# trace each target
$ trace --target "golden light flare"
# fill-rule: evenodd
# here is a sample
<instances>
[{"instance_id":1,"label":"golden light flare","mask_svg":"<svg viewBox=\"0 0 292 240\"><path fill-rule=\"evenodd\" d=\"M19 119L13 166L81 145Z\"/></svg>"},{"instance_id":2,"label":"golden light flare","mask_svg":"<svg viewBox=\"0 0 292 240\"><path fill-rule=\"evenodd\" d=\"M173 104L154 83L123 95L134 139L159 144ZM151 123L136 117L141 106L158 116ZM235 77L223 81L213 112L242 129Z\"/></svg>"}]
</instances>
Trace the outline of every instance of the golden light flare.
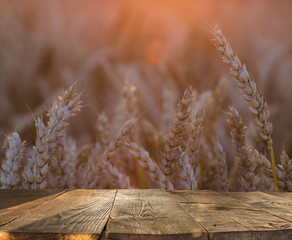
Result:
<instances>
[{"instance_id":1,"label":"golden light flare","mask_svg":"<svg viewBox=\"0 0 292 240\"><path fill-rule=\"evenodd\" d=\"M100 237L96 234L56 234L56 239L71 240L96 240ZM30 239L29 235L30 233L21 233L16 233L0 232L0 240L12 240L20 238L23 239ZM38 235L40 236L39 233Z\"/></svg>"},{"instance_id":2,"label":"golden light flare","mask_svg":"<svg viewBox=\"0 0 292 240\"><path fill-rule=\"evenodd\" d=\"M0 240L6 240L13 239L9 233L5 232L0 232Z\"/></svg>"},{"instance_id":3,"label":"golden light flare","mask_svg":"<svg viewBox=\"0 0 292 240\"><path fill-rule=\"evenodd\" d=\"M166 57L166 50L164 45L161 41L157 40L154 40L147 45L145 49L145 59L150 63L154 64L158 64L164 61Z\"/></svg>"}]
</instances>

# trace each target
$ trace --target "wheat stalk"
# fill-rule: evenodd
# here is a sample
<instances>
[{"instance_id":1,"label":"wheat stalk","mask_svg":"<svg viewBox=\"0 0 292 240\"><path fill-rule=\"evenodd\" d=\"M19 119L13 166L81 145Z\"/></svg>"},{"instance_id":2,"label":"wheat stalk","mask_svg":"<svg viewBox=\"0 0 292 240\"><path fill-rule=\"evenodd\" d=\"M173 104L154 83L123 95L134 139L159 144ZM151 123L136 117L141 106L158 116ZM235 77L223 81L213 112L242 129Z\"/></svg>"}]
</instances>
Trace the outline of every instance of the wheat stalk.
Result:
<instances>
[{"instance_id":1,"label":"wheat stalk","mask_svg":"<svg viewBox=\"0 0 292 240\"><path fill-rule=\"evenodd\" d=\"M113 187L124 188L133 188L130 183L129 177L119 171L117 167L113 165L113 158L115 158L119 149L125 141L126 137L130 134L131 129L134 127L135 121L134 119L130 119L125 123L119 131L115 138L111 141L108 147L103 154L102 159L102 174L111 180L112 185Z\"/></svg>"},{"instance_id":2,"label":"wheat stalk","mask_svg":"<svg viewBox=\"0 0 292 240\"><path fill-rule=\"evenodd\" d=\"M264 190L270 190L274 187L271 184L270 180L273 176L272 171L272 167L269 161L261 154L251 145L247 143L246 134L246 127L243 122L238 112L234 107L230 107L230 112L226 113L228 123L230 129L230 133L232 137L232 141L235 146L238 156L236 159L237 164L241 169L240 173L241 177L240 181L245 191L251 191L260 190L261 186L260 183L264 183ZM263 170L264 176L260 177L260 173L256 173L256 168L260 168ZM279 177L278 170L276 167L277 174ZM266 177L268 179L261 179ZM277 183L280 183L279 179Z\"/></svg>"},{"instance_id":3,"label":"wheat stalk","mask_svg":"<svg viewBox=\"0 0 292 240\"><path fill-rule=\"evenodd\" d=\"M228 191L230 187L229 188L228 172L226 159L226 155L224 151L223 147L219 141L215 139L213 147L214 160L214 164L216 168L215 174L215 178L214 178L216 182L215 182L217 187L219 191Z\"/></svg>"},{"instance_id":4,"label":"wheat stalk","mask_svg":"<svg viewBox=\"0 0 292 240\"><path fill-rule=\"evenodd\" d=\"M97 144L93 148L92 144L88 143L80 147L77 152L76 156L77 160L75 172L74 176L76 180L75 183L77 188L93 188L91 187L97 188L97 186L93 186L89 187L90 183L90 180L95 178L95 175L97 167L95 166L101 161L98 161L101 156L100 146L101 145ZM98 151L95 150L98 148Z\"/></svg>"},{"instance_id":5,"label":"wheat stalk","mask_svg":"<svg viewBox=\"0 0 292 240\"><path fill-rule=\"evenodd\" d=\"M163 172L154 160L150 157L148 152L142 147L138 146L137 144L132 142L128 142L127 145L130 150L131 153L135 160L137 160L140 166L142 167L143 171L146 175L148 181L147 182L148 187L163 188L169 190L174 190L174 188L172 184L166 177Z\"/></svg>"},{"instance_id":6,"label":"wheat stalk","mask_svg":"<svg viewBox=\"0 0 292 240\"><path fill-rule=\"evenodd\" d=\"M243 122L243 121L238 112L234 107L230 107L229 109L230 111L226 113L227 123L228 121L230 133L232 138L232 143L235 145L237 153L244 159L246 158L246 152L242 150L246 145L247 144L246 135L246 127Z\"/></svg>"},{"instance_id":7,"label":"wheat stalk","mask_svg":"<svg viewBox=\"0 0 292 240\"><path fill-rule=\"evenodd\" d=\"M126 137L130 134L131 129L134 127L135 121L134 119L130 119L123 125L114 138L110 143L103 154L102 158L104 162L110 162L112 163L114 158L116 157L119 149L125 141Z\"/></svg>"},{"instance_id":8,"label":"wheat stalk","mask_svg":"<svg viewBox=\"0 0 292 240\"><path fill-rule=\"evenodd\" d=\"M76 180L74 175L76 170L77 157L77 149L76 142L71 138L67 139L64 139L64 141L62 145L62 157L60 161L59 166L63 173L65 173L61 176L57 176L59 177L59 182L58 187L71 189L76 188Z\"/></svg>"},{"instance_id":9,"label":"wheat stalk","mask_svg":"<svg viewBox=\"0 0 292 240\"><path fill-rule=\"evenodd\" d=\"M33 156L29 159L29 163L24 172L24 177L27 183L30 188L46 188L48 185L48 176L49 168L54 169L58 175L63 175L62 171L59 166L57 154L56 154L61 142L65 135L65 128L68 124L69 119L81 110L80 96L76 91L76 84L73 84L68 91L65 91L52 105L48 113L49 117L46 127L41 118L39 118L35 121L36 129L36 142Z\"/></svg>"},{"instance_id":10,"label":"wheat stalk","mask_svg":"<svg viewBox=\"0 0 292 240\"><path fill-rule=\"evenodd\" d=\"M21 168L24 153L25 149L25 142L22 142L18 134L18 133L15 132L8 136L7 137L7 148L4 161L2 164L0 171L0 185L2 189L18 188L16 187L18 187L21 180L19 172L20 166Z\"/></svg>"},{"instance_id":11,"label":"wheat stalk","mask_svg":"<svg viewBox=\"0 0 292 240\"><path fill-rule=\"evenodd\" d=\"M101 180L106 180L106 179L110 181L111 187L118 188L133 188L130 183L129 177L119 171L117 167L114 164L114 159L117 157L119 149L121 148L126 139L130 133L131 129L134 127L135 121L134 119L130 119L122 126L117 134L114 138L110 143L104 152L101 158L100 164L97 166L96 173L94 176L94 178L89 180L90 184L88 185L91 187L100 185L101 175L105 178Z\"/></svg>"},{"instance_id":12,"label":"wheat stalk","mask_svg":"<svg viewBox=\"0 0 292 240\"><path fill-rule=\"evenodd\" d=\"M159 131L159 129L154 126L150 121L146 120L142 120L141 124L141 128L143 132L143 136L145 137L146 141L151 147L149 150L154 158L155 159L159 159L161 155L160 154L160 150L163 149L165 140L165 135L163 132Z\"/></svg>"},{"instance_id":13,"label":"wheat stalk","mask_svg":"<svg viewBox=\"0 0 292 240\"><path fill-rule=\"evenodd\" d=\"M269 160L263 155L258 152L252 145L248 144L246 149L247 151L248 156L247 154L248 160L249 158L251 162L255 162L257 166L263 170L263 174L264 174L261 180L264 185L264 190L271 191L273 190L274 186L272 179L273 179L273 173L272 166ZM278 172L277 168L276 171Z\"/></svg>"},{"instance_id":14,"label":"wheat stalk","mask_svg":"<svg viewBox=\"0 0 292 240\"><path fill-rule=\"evenodd\" d=\"M107 146L112 138L110 130L110 126L108 118L105 114L106 113L102 113L98 115L97 120L96 128L99 134L101 144L103 145L101 146Z\"/></svg>"},{"instance_id":15,"label":"wheat stalk","mask_svg":"<svg viewBox=\"0 0 292 240\"><path fill-rule=\"evenodd\" d=\"M188 156L185 152L182 152L176 164L176 167L172 178L174 185L175 189L180 189L185 190L183 189L190 190L196 190L197 188L197 182L194 175L194 171L192 166L189 161Z\"/></svg>"},{"instance_id":16,"label":"wheat stalk","mask_svg":"<svg viewBox=\"0 0 292 240\"><path fill-rule=\"evenodd\" d=\"M164 174L169 177L173 172L175 168L176 163L178 162L181 157L182 151L184 151L186 146L185 147L185 142L188 136L187 131L190 120L192 113L194 98L191 86L189 86L185 91L183 97L178 105L178 110L176 114L175 113L174 123L172 127L169 135L165 142L165 150L161 158L161 163Z\"/></svg>"},{"instance_id":17,"label":"wheat stalk","mask_svg":"<svg viewBox=\"0 0 292 240\"><path fill-rule=\"evenodd\" d=\"M193 121L191 123L189 127L190 132L188 140L188 155L190 163L195 172L197 172L196 169L198 169L199 161L200 137L201 138L203 127L204 114L203 109L196 105L193 111L194 113Z\"/></svg>"},{"instance_id":18,"label":"wheat stalk","mask_svg":"<svg viewBox=\"0 0 292 240\"><path fill-rule=\"evenodd\" d=\"M260 177L255 172L257 166L256 161L253 161L254 156L253 151L250 147L247 146L246 133L246 127L243 122L242 118L239 115L238 111L234 107L230 107L230 111L226 113L227 121L229 125L230 133L232 138L232 142L235 147L236 151L238 155L235 159L238 167L240 168L240 182L245 192L246 191L252 191L259 190Z\"/></svg>"},{"instance_id":19,"label":"wheat stalk","mask_svg":"<svg viewBox=\"0 0 292 240\"><path fill-rule=\"evenodd\" d=\"M292 159L289 159L288 155L287 155L285 150L283 146L283 148L280 156L281 164L280 166L279 164L279 169L280 173L278 173L278 176L279 178L282 182L283 183L278 185L284 190L290 191L292 191Z\"/></svg>"},{"instance_id":20,"label":"wheat stalk","mask_svg":"<svg viewBox=\"0 0 292 240\"><path fill-rule=\"evenodd\" d=\"M249 78L249 74L246 69L246 65L242 64L238 57L233 54L233 51L230 45L222 33L222 32L216 25L213 30L213 34L215 38L213 41L217 49L221 54L224 62L230 66L230 71L245 100L250 104L249 110L255 115L256 119L256 123L259 130L259 134L266 142L268 146L270 153L272 165L275 190L278 191L278 187L277 180L275 164L274 153L272 144L273 144L271 136L273 128L272 124L269 120L269 111L267 103L264 100L262 95L257 92L256 83Z\"/></svg>"}]
</instances>

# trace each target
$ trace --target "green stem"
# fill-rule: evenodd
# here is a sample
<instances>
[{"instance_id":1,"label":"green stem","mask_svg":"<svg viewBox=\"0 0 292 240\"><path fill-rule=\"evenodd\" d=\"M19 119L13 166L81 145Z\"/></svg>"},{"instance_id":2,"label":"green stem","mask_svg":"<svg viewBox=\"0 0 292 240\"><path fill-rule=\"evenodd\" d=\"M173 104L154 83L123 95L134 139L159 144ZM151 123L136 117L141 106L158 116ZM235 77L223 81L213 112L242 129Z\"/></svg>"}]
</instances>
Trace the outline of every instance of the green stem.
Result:
<instances>
[{"instance_id":1,"label":"green stem","mask_svg":"<svg viewBox=\"0 0 292 240\"><path fill-rule=\"evenodd\" d=\"M279 192L277 191L279 191L277 181L276 169L275 165L275 161L273 148L270 140L270 136L269 135L267 142L270 153L271 160L272 166L273 178L275 191Z\"/></svg>"}]
</instances>

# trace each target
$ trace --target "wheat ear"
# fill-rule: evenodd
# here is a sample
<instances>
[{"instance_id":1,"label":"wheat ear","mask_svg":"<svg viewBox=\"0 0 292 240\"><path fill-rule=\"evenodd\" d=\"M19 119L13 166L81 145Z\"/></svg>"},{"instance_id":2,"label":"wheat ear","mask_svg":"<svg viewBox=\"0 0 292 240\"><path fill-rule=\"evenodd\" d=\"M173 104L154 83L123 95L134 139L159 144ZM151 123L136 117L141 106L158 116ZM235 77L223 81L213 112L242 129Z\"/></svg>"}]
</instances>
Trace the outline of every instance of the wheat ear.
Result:
<instances>
[{"instance_id":1,"label":"wheat ear","mask_svg":"<svg viewBox=\"0 0 292 240\"><path fill-rule=\"evenodd\" d=\"M252 191L259 190L259 186L260 178L255 172L257 165L255 161L253 161L252 149L247 146L246 133L246 127L243 122L243 121L238 112L234 107L230 107L230 111L226 113L227 120L229 127L233 145L235 146L236 151L238 155L235 159L238 167L240 168L240 182L242 186L244 191Z\"/></svg>"},{"instance_id":2,"label":"wheat ear","mask_svg":"<svg viewBox=\"0 0 292 240\"><path fill-rule=\"evenodd\" d=\"M280 155L281 165L279 165L279 169L281 173L282 174L278 174L279 178L285 184L279 184L280 187L284 190L291 192L292 190L292 159L289 159L289 158L285 151L284 146Z\"/></svg>"},{"instance_id":3,"label":"wheat ear","mask_svg":"<svg viewBox=\"0 0 292 240\"><path fill-rule=\"evenodd\" d=\"M74 175L76 170L77 158L77 148L76 143L73 139L69 138L70 139L64 139L61 150L62 150L62 158L60 161L59 166L64 174L61 176L59 176L59 183L58 187L61 188L67 188L71 189L76 188L76 180Z\"/></svg>"},{"instance_id":4,"label":"wheat ear","mask_svg":"<svg viewBox=\"0 0 292 240\"><path fill-rule=\"evenodd\" d=\"M179 160L183 151L185 150L185 142L187 139L188 135L187 133L188 127L192 113L194 98L191 86L189 86L185 91L182 99L178 105L178 110L176 114L175 113L174 123L172 127L169 135L165 142L165 150L162 155L161 162L162 168L166 176L170 176L173 172L176 164Z\"/></svg>"},{"instance_id":5,"label":"wheat ear","mask_svg":"<svg viewBox=\"0 0 292 240\"><path fill-rule=\"evenodd\" d=\"M215 38L213 41L217 49L221 54L224 62L230 66L230 71L237 85L241 90L241 92L244 98L250 105L249 110L255 115L256 119L256 123L259 130L259 134L266 142L268 146L270 153L272 165L274 183L276 192L278 190L277 177L276 172L272 138L271 137L272 131L273 129L272 124L269 120L269 111L267 103L264 100L262 95L257 92L256 83L249 78L249 74L244 64L242 64L238 57L233 54L233 51L230 45L222 33L222 32L216 25L213 30L213 34Z\"/></svg>"},{"instance_id":6,"label":"wheat ear","mask_svg":"<svg viewBox=\"0 0 292 240\"><path fill-rule=\"evenodd\" d=\"M168 180L163 172L154 160L150 157L148 152L142 147L138 146L137 144L132 142L128 142L127 145L131 153L135 160L137 160L139 164L142 168L144 173L146 174L147 182L148 187L153 188L163 188L169 190L174 190L172 183Z\"/></svg>"},{"instance_id":7,"label":"wheat ear","mask_svg":"<svg viewBox=\"0 0 292 240\"><path fill-rule=\"evenodd\" d=\"M115 187L124 188L129 188L127 189L133 188L130 183L130 181L129 177L119 171L117 167L112 164L112 160L117 154L118 149L120 148L125 141L126 138L129 134L135 123L134 119L130 119L125 123L119 131L115 138L112 140L108 147L105 151L102 157L102 163L104 166L102 167L102 171L104 175L110 178L113 186Z\"/></svg>"},{"instance_id":8,"label":"wheat ear","mask_svg":"<svg viewBox=\"0 0 292 240\"><path fill-rule=\"evenodd\" d=\"M238 155L242 156L243 159L246 159L246 153L243 148L245 147L247 143L246 138L246 127L243 122L243 121L238 112L234 107L230 107L229 109L230 111L226 113L227 122L228 122L230 132L232 139L232 143L235 145Z\"/></svg>"},{"instance_id":9,"label":"wheat ear","mask_svg":"<svg viewBox=\"0 0 292 240\"><path fill-rule=\"evenodd\" d=\"M109 144L111 139L112 139L110 128L110 126L108 118L105 113L102 113L98 115L97 120L96 128L98 132L100 138L100 142L103 147L108 145Z\"/></svg>"},{"instance_id":10,"label":"wheat ear","mask_svg":"<svg viewBox=\"0 0 292 240\"><path fill-rule=\"evenodd\" d=\"M110 180L111 184L111 187L116 188L132 188L129 177L123 173L122 174L114 164L114 160L117 156L119 150L125 141L129 134L135 123L135 119L130 119L123 125L117 134L107 147L102 156L101 161L97 169L96 178L90 181L90 186L96 186L100 185L100 176L102 176L106 179Z\"/></svg>"},{"instance_id":11,"label":"wheat ear","mask_svg":"<svg viewBox=\"0 0 292 240\"><path fill-rule=\"evenodd\" d=\"M29 163L24 172L24 176L30 188L46 188L48 184L48 176L49 168L55 169L58 173L60 175L61 170L57 161L58 159L56 153L65 135L65 128L68 124L69 119L81 110L80 95L76 91L76 84L74 84L70 87L69 91L65 91L52 105L49 111L49 120L46 127L41 118L38 118L35 123L36 127L36 143L34 148L34 152L33 157L29 159Z\"/></svg>"},{"instance_id":12,"label":"wheat ear","mask_svg":"<svg viewBox=\"0 0 292 240\"><path fill-rule=\"evenodd\" d=\"M192 166L190 163L188 156L185 152L182 152L181 155L178 160L176 166L174 173L173 181L175 189L186 190L196 190L197 188L197 182L194 175L194 171Z\"/></svg>"},{"instance_id":13,"label":"wheat ear","mask_svg":"<svg viewBox=\"0 0 292 240\"><path fill-rule=\"evenodd\" d=\"M110 143L103 154L102 159L105 162L110 162L112 163L114 158L116 157L119 149L125 141L125 140L130 133L131 129L134 127L135 121L134 119L130 119L123 125L117 134L114 138Z\"/></svg>"},{"instance_id":14,"label":"wheat ear","mask_svg":"<svg viewBox=\"0 0 292 240\"><path fill-rule=\"evenodd\" d=\"M204 113L202 108L201 108L197 105L196 107L195 105L193 112L196 112L192 115L194 115L193 120L190 125L190 135L188 139L188 154L190 163L195 172L197 172L198 167L199 163L199 157L200 139L202 134L203 126Z\"/></svg>"},{"instance_id":15,"label":"wheat ear","mask_svg":"<svg viewBox=\"0 0 292 240\"><path fill-rule=\"evenodd\" d=\"M215 140L214 143L213 148L215 164L216 169L215 173L215 177L216 185L219 191L229 191L230 186L229 185L228 174L226 158L226 155L224 150L223 147L219 141L220 140Z\"/></svg>"},{"instance_id":16,"label":"wheat ear","mask_svg":"<svg viewBox=\"0 0 292 240\"><path fill-rule=\"evenodd\" d=\"M76 159L77 161L76 163L74 176L75 180L75 184L77 188L89 188L89 180L95 178L96 170L96 159L98 159L101 155L101 153L99 152L92 154L93 150L95 150L95 147L90 143L88 143L78 148ZM93 161L91 161L92 156L93 157ZM94 163L93 165L91 164Z\"/></svg>"},{"instance_id":17,"label":"wheat ear","mask_svg":"<svg viewBox=\"0 0 292 240\"><path fill-rule=\"evenodd\" d=\"M165 136L164 136L163 132L159 131L150 121L146 120L142 120L141 124L141 128L147 142L151 144L151 149L148 151L152 152L152 156L156 159L159 159L160 157L160 150L163 149L164 145L164 140Z\"/></svg>"},{"instance_id":18,"label":"wheat ear","mask_svg":"<svg viewBox=\"0 0 292 240\"><path fill-rule=\"evenodd\" d=\"M7 137L7 143L8 143L4 161L1 166L2 170L0 168L0 185L2 189L4 189L17 188L19 184L21 179L19 173L19 168L21 167L24 153L25 149L25 142L22 142L18 134L19 133L14 132L14 133L8 136Z\"/></svg>"},{"instance_id":19,"label":"wheat ear","mask_svg":"<svg viewBox=\"0 0 292 240\"><path fill-rule=\"evenodd\" d=\"M261 180L264 185L264 189L262 190L268 191L272 191L274 187L273 180L273 175L272 166L269 160L263 155L258 152L252 145L248 144L246 148L246 149L248 156L248 160L249 158L251 162L255 162L257 166L258 167L262 169L264 175L262 176L265 178L261 179ZM277 173L280 171L276 168Z\"/></svg>"}]
</instances>

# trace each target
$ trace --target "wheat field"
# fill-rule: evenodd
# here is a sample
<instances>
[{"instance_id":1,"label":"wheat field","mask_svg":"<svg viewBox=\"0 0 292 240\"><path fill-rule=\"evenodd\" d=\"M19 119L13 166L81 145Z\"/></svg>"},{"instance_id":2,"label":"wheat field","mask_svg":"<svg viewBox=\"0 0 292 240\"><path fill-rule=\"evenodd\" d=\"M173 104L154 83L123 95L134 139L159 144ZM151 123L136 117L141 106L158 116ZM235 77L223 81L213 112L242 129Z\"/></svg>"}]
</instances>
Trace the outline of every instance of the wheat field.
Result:
<instances>
[{"instance_id":1,"label":"wheat field","mask_svg":"<svg viewBox=\"0 0 292 240\"><path fill-rule=\"evenodd\" d=\"M292 62L291 5L290 1L273 2L251 1L228 2L212 1L113 1L38 1L32 0L21 2L15 1L0 1L0 140L2 146L0 156L0 189L18 188L31 189L54 188L162 188L170 190L177 189L207 189L219 191L292 191L292 148Z\"/></svg>"}]
</instances>

